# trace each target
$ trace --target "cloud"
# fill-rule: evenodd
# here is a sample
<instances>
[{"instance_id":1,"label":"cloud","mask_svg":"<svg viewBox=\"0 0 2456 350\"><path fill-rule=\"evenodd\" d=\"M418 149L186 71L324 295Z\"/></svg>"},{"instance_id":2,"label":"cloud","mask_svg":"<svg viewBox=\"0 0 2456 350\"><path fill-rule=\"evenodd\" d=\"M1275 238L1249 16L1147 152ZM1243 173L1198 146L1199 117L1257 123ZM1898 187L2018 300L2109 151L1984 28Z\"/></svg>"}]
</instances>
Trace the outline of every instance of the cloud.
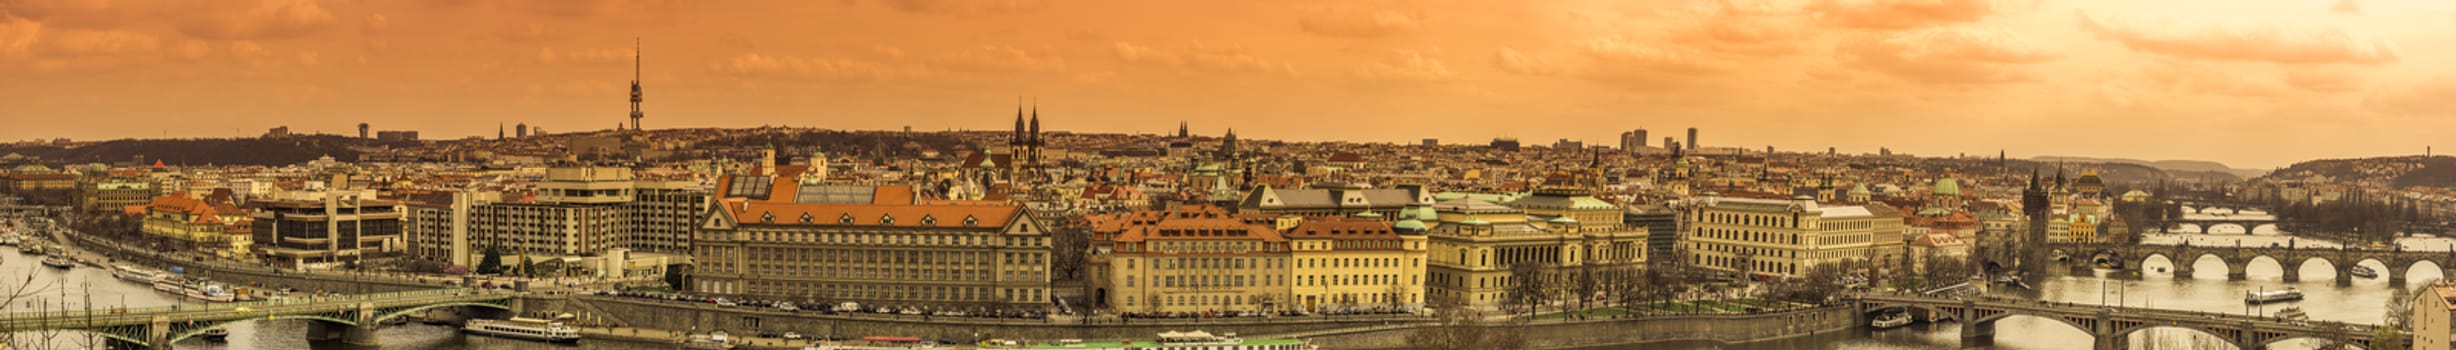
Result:
<instances>
[{"instance_id":1,"label":"cloud","mask_svg":"<svg viewBox=\"0 0 2456 350\"><path fill-rule=\"evenodd\" d=\"M1694 25L1675 30L1669 35L1670 43L1728 54L1755 56L1776 56L1800 52L1803 45L1813 36L1798 13L1774 8L1750 7L1728 3L1723 3L1706 13L1698 14Z\"/></svg>"},{"instance_id":2,"label":"cloud","mask_svg":"<svg viewBox=\"0 0 2456 350\"><path fill-rule=\"evenodd\" d=\"M1034 12L1046 7L1048 2L1040 0L884 0L883 3L888 7L896 10L913 13L966 15L979 14L1009 14Z\"/></svg>"},{"instance_id":3,"label":"cloud","mask_svg":"<svg viewBox=\"0 0 2456 350\"><path fill-rule=\"evenodd\" d=\"M371 34L381 33L389 29L389 21L388 17L382 14L370 14L363 24L362 29L364 33Z\"/></svg>"},{"instance_id":4,"label":"cloud","mask_svg":"<svg viewBox=\"0 0 2456 350\"><path fill-rule=\"evenodd\" d=\"M1265 73L1295 76L1296 72L1291 64L1277 62L1254 55L1241 48L1233 47L1212 47L1201 45L1182 48L1172 48L1145 46L1124 42L1113 42L1111 50L1115 57L1126 62L1159 66L1204 73Z\"/></svg>"},{"instance_id":5,"label":"cloud","mask_svg":"<svg viewBox=\"0 0 2456 350\"><path fill-rule=\"evenodd\" d=\"M2257 79L2218 67L2171 59L2161 59L2143 68L2141 76L2146 83L2168 90L2188 94L2204 94L2255 97L2279 97L2291 93L2276 81Z\"/></svg>"},{"instance_id":6,"label":"cloud","mask_svg":"<svg viewBox=\"0 0 2456 350\"><path fill-rule=\"evenodd\" d=\"M1667 49L1661 45L1651 45L1626 36L1612 36L1581 41L1578 45L1580 52L1586 56L1597 60L1602 65L1616 68L1680 74L1699 74L1723 71L1726 68L1686 53Z\"/></svg>"},{"instance_id":7,"label":"cloud","mask_svg":"<svg viewBox=\"0 0 2456 350\"><path fill-rule=\"evenodd\" d=\"M2377 94L2371 97L2365 102L2365 106L2371 109L2391 113L2437 115L2456 114L2456 99L2447 98L2456 95L2456 76L2440 75L2406 89Z\"/></svg>"},{"instance_id":8,"label":"cloud","mask_svg":"<svg viewBox=\"0 0 2456 350\"><path fill-rule=\"evenodd\" d=\"M1387 59L1366 64L1357 68L1353 73L1359 78L1367 80L1417 82L1431 82L1451 80L1453 76L1445 64L1436 58L1419 51L1402 49L1394 51Z\"/></svg>"},{"instance_id":9,"label":"cloud","mask_svg":"<svg viewBox=\"0 0 2456 350\"><path fill-rule=\"evenodd\" d=\"M745 53L711 65L712 71L746 77L785 77L829 81L878 81L907 79L921 76L927 73L922 67L831 57L812 57L778 56L755 53Z\"/></svg>"},{"instance_id":10,"label":"cloud","mask_svg":"<svg viewBox=\"0 0 2456 350\"><path fill-rule=\"evenodd\" d=\"M1821 22L1833 26L1847 28L1889 30L1911 29L1977 21L1993 13L1996 7L1990 0L1820 0L1810 5L1806 9L1817 15Z\"/></svg>"},{"instance_id":11,"label":"cloud","mask_svg":"<svg viewBox=\"0 0 2456 350\"><path fill-rule=\"evenodd\" d=\"M37 46L37 53L47 56L58 57L118 56L153 54L160 48L160 39L154 35L125 31L64 30L47 34L39 39L41 44Z\"/></svg>"},{"instance_id":12,"label":"cloud","mask_svg":"<svg viewBox=\"0 0 2456 350\"><path fill-rule=\"evenodd\" d=\"M1550 66L1547 62L1542 62L1511 48L1504 47L1496 51L1493 62L1496 68L1506 72L1529 75L1548 75L1556 72L1555 68Z\"/></svg>"},{"instance_id":13,"label":"cloud","mask_svg":"<svg viewBox=\"0 0 2456 350\"><path fill-rule=\"evenodd\" d=\"M251 41L236 41L230 43L231 48L229 50L232 56L246 58L259 57L270 53L266 48L255 42Z\"/></svg>"},{"instance_id":14,"label":"cloud","mask_svg":"<svg viewBox=\"0 0 2456 350\"><path fill-rule=\"evenodd\" d=\"M2314 69L2296 69L2286 72L2282 81L2288 86L2306 91L2327 93L2346 92L2358 90L2362 87L2361 79L2356 76L2338 71Z\"/></svg>"},{"instance_id":15,"label":"cloud","mask_svg":"<svg viewBox=\"0 0 2456 350\"><path fill-rule=\"evenodd\" d=\"M2329 9L2334 13L2351 15L2356 14L2360 14L2361 8L2359 4L2354 0L2337 0Z\"/></svg>"},{"instance_id":16,"label":"cloud","mask_svg":"<svg viewBox=\"0 0 2456 350\"><path fill-rule=\"evenodd\" d=\"M1912 81L1949 84L1980 84L2024 81L2032 78L2019 66L2053 60L2058 56L2032 48L2003 34L1959 29L1931 28L1899 33L1883 37L1873 37L1847 41L1836 48L1837 59L1849 67L1877 72Z\"/></svg>"},{"instance_id":17,"label":"cloud","mask_svg":"<svg viewBox=\"0 0 2456 350\"><path fill-rule=\"evenodd\" d=\"M284 38L301 36L329 27L335 23L335 16L312 0L265 0L257 2L252 6L226 6L220 3L198 9L202 13L193 15L193 19L179 26L181 32L193 37L208 39L257 39Z\"/></svg>"},{"instance_id":18,"label":"cloud","mask_svg":"<svg viewBox=\"0 0 2456 350\"><path fill-rule=\"evenodd\" d=\"M39 42L45 27L43 23L16 17L0 14L0 58L25 57L31 54L34 48Z\"/></svg>"},{"instance_id":19,"label":"cloud","mask_svg":"<svg viewBox=\"0 0 2456 350\"><path fill-rule=\"evenodd\" d=\"M2384 39L2359 38L2343 30L2331 27L2294 28L2276 24L2237 25L2159 21L2143 25L2109 21L2103 23L2081 14L2079 21L2080 27L2102 39L2114 41L2134 50L2175 57L2214 60L2249 61L2289 64L2376 64L2394 62L2399 59L2395 47Z\"/></svg>"},{"instance_id":20,"label":"cloud","mask_svg":"<svg viewBox=\"0 0 2456 350\"><path fill-rule=\"evenodd\" d=\"M1305 32L1325 36L1355 38L1369 38L1386 37L1412 34L1418 30L1425 16L1422 11L1410 8L1327 8L1302 17L1298 22L1300 29Z\"/></svg>"},{"instance_id":21,"label":"cloud","mask_svg":"<svg viewBox=\"0 0 2456 350\"><path fill-rule=\"evenodd\" d=\"M1059 72L1067 69L1066 63L1062 58L1048 52L1037 52L1011 47L992 45L982 45L965 50L939 55L931 61L933 65L946 67L950 69L987 73ZM901 56L900 50L895 56Z\"/></svg>"},{"instance_id":22,"label":"cloud","mask_svg":"<svg viewBox=\"0 0 2456 350\"><path fill-rule=\"evenodd\" d=\"M626 49L615 49L593 48L574 50L557 50L550 47L540 48L535 57L535 61L540 64L559 64L566 63L589 64L631 63L635 57L633 51Z\"/></svg>"}]
</instances>

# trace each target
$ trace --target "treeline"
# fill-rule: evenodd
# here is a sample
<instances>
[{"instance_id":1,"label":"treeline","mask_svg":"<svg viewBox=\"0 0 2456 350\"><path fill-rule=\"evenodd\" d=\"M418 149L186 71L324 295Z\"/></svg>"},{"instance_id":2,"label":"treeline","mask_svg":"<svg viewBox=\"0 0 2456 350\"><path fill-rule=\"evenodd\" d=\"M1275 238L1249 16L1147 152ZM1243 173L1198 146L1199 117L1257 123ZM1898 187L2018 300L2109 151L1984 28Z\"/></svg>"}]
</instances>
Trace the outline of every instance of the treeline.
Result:
<instances>
[{"instance_id":1,"label":"treeline","mask_svg":"<svg viewBox=\"0 0 2456 350\"><path fill-rule=\"evenodd\" d=\"M302 163L327 155L341 161L356 161L359 153L351 147L388 144L381 141L329 135L311 135L282 138L114 140L73 148L42 146L0 148L0 154L13 153L39 157L47 161L73 164L130 162L140 155L147 164L159 160L169 165L284 165ZM394 146L407 146L415 143L401 143Z\"/></svg>"},{"instance_id":2,"label":"treeline","mask_svg":"<svg viewBox=\"0 0 2456 350\"><path fill-rule=\"evenodd\" d=\"M2275 206L2280 227L2290 232L2305 232L2329 235L2345 235L2351 238L2374 241L2392 241L2400 230L2409 224L2436 221L2431 216L2420 208L2407 202L2374 200L2363 195L2355 194L2344 199L2315 204L2306 202L2285 203Z\"/></svg>"}]
</instances>

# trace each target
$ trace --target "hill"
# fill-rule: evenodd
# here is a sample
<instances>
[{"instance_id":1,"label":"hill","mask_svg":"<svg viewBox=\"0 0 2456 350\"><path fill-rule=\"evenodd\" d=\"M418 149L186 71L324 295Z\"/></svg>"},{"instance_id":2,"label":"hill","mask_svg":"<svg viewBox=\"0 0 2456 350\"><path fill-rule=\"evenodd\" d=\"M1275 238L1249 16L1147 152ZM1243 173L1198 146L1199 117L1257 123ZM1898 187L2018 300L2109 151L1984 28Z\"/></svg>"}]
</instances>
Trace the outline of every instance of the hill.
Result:
<instances>
[{"instance_id":1,"label":"hill","mask_svg":"<svg viewBox=\"0 0 2456 350\"><path fill-rule=\"evenodd\" d=\"M2325 159L2300 162L2260 178L2265 181L2281 181L2302 180L2347 183L2370 183L2401 187L2447 187L2456 188L2456 157L2440 156L2425 158L2418 156L2383 157L2342 159Z\"/></svg>"},{"instance_id":2,"label":"hill","mask_svg":"<svg viewBox=\"0 0 2456 350\"><path fill-rule=\"evenodd\" d=\"M2230 174L2229 178L2239 179L2244 177L2261 176L2266 170L2232 168L2222 163L2210 161L2188 160L2169 160L2149 161L2119 158L2101 158L2066 156L2040 156L2031 159L2042 162L2053 162L2060 161L2134 164L2152 167L2172 172L2174 176L2185 177L2208 173L2219 173Z\"/></svg>"},{"instance_id":3,"label":"hill","mask_svg":"<svg viewBox=\"0 0 2456 350\"><path fill-rule=\"evenodd\" d=\"M36 146L0 147L0 154L15 153L50 160L74 163L101 162L105 163L126 162L141 154L147 162L158 160L171 165L283 165L300 163L328 155L341 160L355 160L359 153L351 148L385 145L382 141L327 135L313 135L282 138L114 140L74 147ZM415 144L404 142L394 146L405 146Z\"/></svg>"}]
</instances>

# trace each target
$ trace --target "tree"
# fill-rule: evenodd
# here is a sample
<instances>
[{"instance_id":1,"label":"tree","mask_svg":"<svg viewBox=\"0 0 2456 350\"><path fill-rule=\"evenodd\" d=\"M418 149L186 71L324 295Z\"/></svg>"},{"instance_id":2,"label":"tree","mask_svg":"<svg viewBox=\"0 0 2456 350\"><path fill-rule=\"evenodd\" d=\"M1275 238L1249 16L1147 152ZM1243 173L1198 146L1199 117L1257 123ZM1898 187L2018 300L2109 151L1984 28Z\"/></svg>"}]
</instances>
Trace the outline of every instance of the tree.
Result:
<instances>
[{"instance_id":1,"label":"tree","mask_svg":"<svg viewBox=\"0 0 2456 350\"><path fill-rule=\"evenodd\" d=\"M2408 349L2407 338L2404 333L2395 328L2384 326L2373 328L2369 349Z\"/></svg>"},{"instance_id":2,"label":"tree","mask_svg":"<svg viewBox=\"0 0 2456 350\"><path fill-rule=\"evenodd\" d=\"M504 268L501 255L497 248L489 248L484 251L480 261L476 268L476 272L480 274L497 274L502 273Z\"/></svg>"},{"instance_id":3,"label":"tree","mask_svg":"<svg viewBox=\"0 0 2456 350\"><path fill-rule=\"evenodd\" d=\"M1539 262L1525 261L1511 265L1509 281L1510 285L1506 291L1507 301L1512 305L1519 306L1517 311L1523 311L1531 314L1539 310L1540 305L1549 301L1549 267Z\"/></svg>"},{"instance_id":4,"label":"tree","mask_svg":"<svg viewBox=\"0 0 2456 350\"><path fill-rule=\"evenodd\" d=\"M2398 288L2393 288L2390 297L2386 302L2383 309L2384 315L2382 326L2389 329L2402 330L2410 330L2413 312L2413 296L2404 289ZM2416 285L2427 286L2437 283L2436 281L2426 281Z\"/></svg>"},{"instance_id":5,"label":"tree","mask_svg":"<svg viewBox=\"0 0 2456 350\"><path fill-rule=\"evenodd\" d=\"M1520 349L1526 347L1526 340L1522 334L1508 329L1508 325L1498 324L1485 320L1481 312L1469 310L1467 303L1459 297L1446 295L1427 298L1434 309L1435 325L1415 329L1407 338L1408 347L1417 349L1442 350Z\"/></svg>"}]
</instances>

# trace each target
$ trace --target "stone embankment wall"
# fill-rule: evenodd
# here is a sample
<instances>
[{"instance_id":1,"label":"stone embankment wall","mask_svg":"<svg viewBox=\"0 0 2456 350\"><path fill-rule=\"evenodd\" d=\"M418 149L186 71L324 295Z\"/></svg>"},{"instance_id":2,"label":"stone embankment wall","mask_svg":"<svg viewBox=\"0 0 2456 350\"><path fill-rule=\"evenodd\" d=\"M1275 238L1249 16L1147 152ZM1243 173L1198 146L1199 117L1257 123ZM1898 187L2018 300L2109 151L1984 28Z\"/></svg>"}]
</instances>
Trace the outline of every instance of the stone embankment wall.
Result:
<instances>
[{"instance_id":1,"label":"stone embankment wall","mask_svg":"<svg viewBox=\"0 0 2456 350\"><path fill-rule=\"evenodd\" d=\"M277 288L285 286L308 292L321 290L342 293L376 293L443 288L439 279L433 284L420 283L414 278L383 276L309 275L296 272L274 270L266 267L244 267L227 265L223 263L207 264L160 256L153 252L124 248L118 245L100 241L95 237L79 234L70 234L77 247L118 260L152 268L165 269L174 266L183 268L189 276L199 276L241 287L260 285L264 288Z\"/></svg>"},{"instance_id":2,"label":"stone embankment wall","mask_svg":"<svg viewBox=\"0 0 2456 350\"><path fill-rule=\"evenodd\" d=\"M1856 324L1848 308L1826 307L1806 310L1747 315L1702 315L1645 317L1641 318L1560 322L1544 321L1515 325L1494 325L1500 332L1515 333L1529 340L1529 349L1588 348L1674 341L1710 341L1726 343L1741 343L1775 340L1851 330ZM1381 329L1372 331L1310 337L1315 343L1329 349L1406 349L1408 337L1415 329Z\"/></svg>"}]
</instances>

